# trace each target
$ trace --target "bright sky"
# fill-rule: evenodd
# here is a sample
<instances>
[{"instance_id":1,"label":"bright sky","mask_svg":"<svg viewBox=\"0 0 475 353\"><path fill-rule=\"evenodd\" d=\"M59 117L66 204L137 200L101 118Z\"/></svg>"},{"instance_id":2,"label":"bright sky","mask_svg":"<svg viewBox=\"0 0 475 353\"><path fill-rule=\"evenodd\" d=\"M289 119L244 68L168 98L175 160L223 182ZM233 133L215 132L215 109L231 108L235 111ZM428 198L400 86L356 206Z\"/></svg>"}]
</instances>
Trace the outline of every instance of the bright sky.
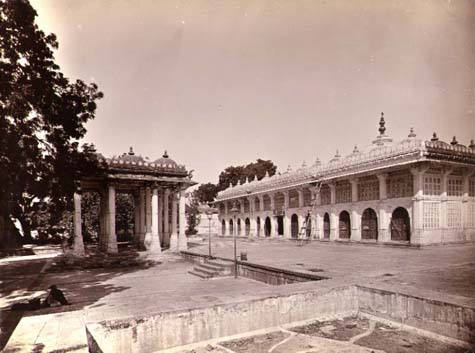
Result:
<instances>
[{"instance_id":1,"label":"bright sky","mask_svg":"<svg viewBox=\"0 0 475 353\"><path fill-rule=\"evenodd\" d=\"M330 159L338 148L343 156L351 152L355 143L362 149L377 136L380 111L385 112L387 133L397 140L405 138L412 126L420 137L429 138L435 130L442 140L450 140L455 134L459 142L468 145L471 138L475 138L475 0L393 0L192 0L182 1L160 0L33 0L32 5L39 13L38 24L43 31L57 34L60 46L56 56L63 72L70 78L96 82L106 97L99 102L96 119L87 125L88 131L85 142L93 142L101 153L107 156L122 154L132 145L135 151L154 160L168 150L170 157L194 170L194 179L199 182L217 182L219 172L229 165L246 164L258 158L271 159L282 172L290 164L295 170L305 160L309 165L318 157L323 161Z\"/></svg>"}]
</instances>

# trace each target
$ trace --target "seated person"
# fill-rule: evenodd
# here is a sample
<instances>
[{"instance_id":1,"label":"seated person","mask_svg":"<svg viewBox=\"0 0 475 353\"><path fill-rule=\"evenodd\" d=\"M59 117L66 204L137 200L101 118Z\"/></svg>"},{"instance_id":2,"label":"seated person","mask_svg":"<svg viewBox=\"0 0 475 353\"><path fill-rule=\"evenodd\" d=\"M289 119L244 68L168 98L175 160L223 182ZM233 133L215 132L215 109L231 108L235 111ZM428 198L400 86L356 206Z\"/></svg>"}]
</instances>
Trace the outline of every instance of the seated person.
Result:
<instances>
[{"instance_id":1,"label":"seated person","mask_svg":"<svg viewBox=\"0 0 475 353\"><path fill-rule=\"evenodd\" d=\"M64 292L59 289L58 289L56 285L52 285L49 287L50 291L44 302L44 305L48 307L52 304L58 302L62 305L68 305L70 304L66 299L63 293Z\"/></svg>"}]
</instances>

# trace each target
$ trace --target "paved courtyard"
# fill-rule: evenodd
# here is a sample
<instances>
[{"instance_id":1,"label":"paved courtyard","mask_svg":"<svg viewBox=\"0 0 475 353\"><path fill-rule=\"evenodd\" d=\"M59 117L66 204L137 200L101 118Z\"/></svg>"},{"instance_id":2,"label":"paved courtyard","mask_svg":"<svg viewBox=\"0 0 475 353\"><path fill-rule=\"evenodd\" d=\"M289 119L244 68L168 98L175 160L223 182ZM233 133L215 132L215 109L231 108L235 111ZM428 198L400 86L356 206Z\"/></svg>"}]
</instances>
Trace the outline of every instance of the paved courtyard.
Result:
<instances>
[{"instance_id":1,"label":"paved courtyard","mask_svg":"<svg viewBox=\"0 0 475 353\"><path fill-rule=\"evenodd\" d=\"M281 286L274 286L244 278L235 279L231 277L203 280L188 273L194 265L186 262L178 255L164 254L156 265L150 268L111 269L50 273L41 270L53 259L43 259L0 263L0 279L2 286L0 302L3 336L9 335L9 327L16 325L21 318L17 313L7 310L13 303L35 296L44 296L48 287L53 284L64 290L72 305L25 312L14 336L18 344L28 340L34 335L36 342L42 342L42 352L54 351L60 343L86 352L83 322L93 322L137 316L154 313L243 301L277 295L336 287L353 283L395 289L424 296L471 306L475 306L475 244L430 247L419 249L323 243L316 242L301 246L298 242L260 240L252 241L240 239L238 243L238 253L247 251L249 262L304 272L320 274L331 278L323 281L299 283ZM231 258L233 249L231 239L213 238L213 255ZM192 252L207 253L207 243L197 240L189 247ZM61 341L67 331L73 338ZM22 331L28 333L28 337L20 335Z\"/></svg>"}]
</instances>

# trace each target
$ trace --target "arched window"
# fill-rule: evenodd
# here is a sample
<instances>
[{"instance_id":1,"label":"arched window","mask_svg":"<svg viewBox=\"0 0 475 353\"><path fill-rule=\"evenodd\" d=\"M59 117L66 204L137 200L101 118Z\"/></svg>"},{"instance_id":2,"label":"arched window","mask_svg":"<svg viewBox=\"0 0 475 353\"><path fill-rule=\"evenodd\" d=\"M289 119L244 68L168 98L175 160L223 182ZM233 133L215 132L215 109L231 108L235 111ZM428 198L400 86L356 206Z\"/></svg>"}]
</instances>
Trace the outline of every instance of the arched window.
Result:
<instances>
[{"instance_id":1,"label":"arched window","mask_svg":"<svg viewBox=\"0 0 475 353\"><path fill-rule=\"evenodd\" d=\"M369 240L377 240L378 236L378 225L377 214L372 208L368 208L364 210L362 216L361 225L362 239Z\"/></svg>"}]
</instances>

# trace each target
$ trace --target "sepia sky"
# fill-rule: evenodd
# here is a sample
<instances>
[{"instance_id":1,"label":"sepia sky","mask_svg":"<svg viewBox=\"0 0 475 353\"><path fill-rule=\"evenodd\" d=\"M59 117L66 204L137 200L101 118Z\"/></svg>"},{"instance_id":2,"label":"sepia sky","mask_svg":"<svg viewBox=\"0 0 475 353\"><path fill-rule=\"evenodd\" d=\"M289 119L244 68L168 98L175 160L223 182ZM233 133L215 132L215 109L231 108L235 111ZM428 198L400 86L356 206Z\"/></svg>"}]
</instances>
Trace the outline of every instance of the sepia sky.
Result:
<instances>
[{"instance_id":1,"label":"sepia sky","mask_svg":"<svg viewBox=\"0 0 475 353\"><path fill-rule=\"evenodd\" d=\"M195 171L194 180L201 182L217 182L219 172L229 165L246 164L258 158L271 159L282 172L290 164L295 170L305 160L309 165L318 157L323 161L330 159L338 148L343 156L351 152L355 144L364 150L376 136L380 112L385 112L387 133L396 140L404 139L412 126L420 137L429 138L435 130L442 140L450 140L455 134L459 142L468 145L471 138L475 138L475 1L469 0L325 0L180 0L32 0L32 5L38 12L37 22L44 31L56 33L60 45L56 58L63 72L72 79L80 78L88 82L95 81L106 96L99 103L96 119L87 125L88 132L84 142L93 142L106 157L126 152L131 145L137 153L156 159L167 149L171 158Z\"/></svg>"}]
</instances>

